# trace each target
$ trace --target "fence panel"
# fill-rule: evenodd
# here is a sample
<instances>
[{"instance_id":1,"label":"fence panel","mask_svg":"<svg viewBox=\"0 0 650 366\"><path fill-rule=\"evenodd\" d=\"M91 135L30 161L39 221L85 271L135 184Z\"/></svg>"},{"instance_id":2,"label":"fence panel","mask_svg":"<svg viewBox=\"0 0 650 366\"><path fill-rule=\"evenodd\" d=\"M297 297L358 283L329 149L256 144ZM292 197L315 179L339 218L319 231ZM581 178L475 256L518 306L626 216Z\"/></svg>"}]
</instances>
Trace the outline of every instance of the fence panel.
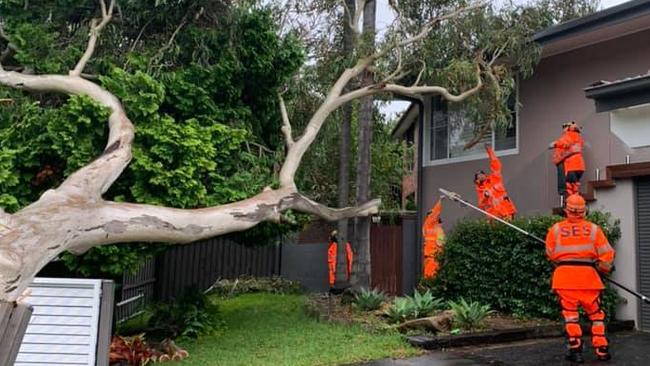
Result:
<instances>
[{"instance_id":1,"label":"fence panel","mask_svg":"<svg viewBox=\"0 0 650 366\"><path fill-rule=\"evenodd\" d=\"M115 304L115 319L118 322L128 319L140 313L146 305L150 304L153 300L156 280L155 274L156 268L156 257L146 261L140 269L134 273L129 273L125 272L123 276L120 300Z\"/></svg>"},{"instance_id":2,"label":"fence panel","mask_svg":"<svg viewBox=\"0 0 650 366\"><path fill-rule=\"evenodd\" d=\"M261 277L280 276L280 246L247 247L223 238L218 237L211 239L187 245L178 245L159 256L156 268L156 298L162 300L172 299L182 294L184 290L190 287L195 287L201 290L208 289L217 279L230 279L245 275Z\"/></svg>"},{"instance_id":3,"label":"fence panel","mask_svg":"<svg viewBox=\"0 0 650 366\"><path fill-rule=\"evenodd\" d=\"M371 276L372 286L380 289L390 294L397 295L402 294L402 229L401 225L382 225L372 225L370 230L371 260Z\"/></svg>"}]
</instances>

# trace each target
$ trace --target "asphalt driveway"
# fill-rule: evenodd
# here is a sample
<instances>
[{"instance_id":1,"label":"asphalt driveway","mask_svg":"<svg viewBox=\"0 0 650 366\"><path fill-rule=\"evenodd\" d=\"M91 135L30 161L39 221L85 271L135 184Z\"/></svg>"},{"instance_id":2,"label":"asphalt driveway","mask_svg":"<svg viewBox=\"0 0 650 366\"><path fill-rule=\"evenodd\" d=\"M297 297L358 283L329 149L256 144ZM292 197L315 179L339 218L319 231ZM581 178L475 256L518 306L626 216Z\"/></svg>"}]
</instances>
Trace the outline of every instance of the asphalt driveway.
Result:
<instances>
[{"instance_id":1,"label":"asphalt driveway","mask_svg":"<svg viewBox=\"0 0 650 366\"><path fill-rule=\"evenodd\" d=\"M563 340L559 338L551 338L506 344L494 345L482 347L470 347L450 350L445 352L433 352L416 358L399 360L381 360L368 363L359 366L509 366L528 366L567 365L571 364L563 359L565 350ZM629 333L620 333L610 336L612 360L608 362L601 362L597 361L590 346L585 347L585 365L630 366L650 366L650 333L631 332Z\"/></svg>"}]
</instances>

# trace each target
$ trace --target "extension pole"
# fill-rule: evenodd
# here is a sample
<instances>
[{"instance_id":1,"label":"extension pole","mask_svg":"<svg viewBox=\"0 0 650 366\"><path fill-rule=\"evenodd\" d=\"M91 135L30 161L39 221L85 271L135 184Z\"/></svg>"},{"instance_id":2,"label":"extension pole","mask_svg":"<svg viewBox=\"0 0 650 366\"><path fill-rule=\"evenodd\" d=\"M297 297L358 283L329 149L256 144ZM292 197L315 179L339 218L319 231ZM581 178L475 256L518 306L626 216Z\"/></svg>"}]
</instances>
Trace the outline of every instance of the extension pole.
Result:
<instances>
[{"instance_id":1,"label":"extension pole","mask_svg":"<svg viewBox=\"0 0 650 366\"><path fill-rule=\"evenodd\" d=\"M462 205L467 206L484 214L516 230L521 233L530 237L545 245L547 245L545 241L537 236L518 227L513 224L502 219L462 199L459 194L440 188L439 191L453 201L459 202ZM614 280L606 276L603 276L605 280L634 296L646 303L650 305L650 298L621 284Z\"/></svg>"}]
</instances>

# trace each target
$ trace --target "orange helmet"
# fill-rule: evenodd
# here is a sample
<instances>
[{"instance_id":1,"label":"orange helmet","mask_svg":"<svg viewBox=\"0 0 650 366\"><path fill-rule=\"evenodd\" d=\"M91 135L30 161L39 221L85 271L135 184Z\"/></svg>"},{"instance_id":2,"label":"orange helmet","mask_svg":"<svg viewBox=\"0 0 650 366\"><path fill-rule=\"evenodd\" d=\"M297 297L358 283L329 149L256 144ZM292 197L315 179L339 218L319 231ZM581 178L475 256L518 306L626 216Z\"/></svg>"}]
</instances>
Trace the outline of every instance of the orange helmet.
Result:
<instances>
[{"instance_id":1,"label":"orange helmet","mask_svg":"<svg viewBox=\"0 0 650 366\"><path fill-rule=\"evenodd\" d=\"M577 215L584 216L586 212L586 202L583 197L579 194L573 194L568 197L566 201L566 208L567 214Z\"/></svg>"},{"instance_id":2,"label":"orange helmet","mask_svg":"<svg viewBox=\"0 0 650 366\"><path fill-rule=\"evenodd\" d=\"M579 132L581 131L581 127L574 121L568 121L570 122L566 122L561 126L564 128L565 128L570 131L574 131Z\"/></svg>"}]
</instances>

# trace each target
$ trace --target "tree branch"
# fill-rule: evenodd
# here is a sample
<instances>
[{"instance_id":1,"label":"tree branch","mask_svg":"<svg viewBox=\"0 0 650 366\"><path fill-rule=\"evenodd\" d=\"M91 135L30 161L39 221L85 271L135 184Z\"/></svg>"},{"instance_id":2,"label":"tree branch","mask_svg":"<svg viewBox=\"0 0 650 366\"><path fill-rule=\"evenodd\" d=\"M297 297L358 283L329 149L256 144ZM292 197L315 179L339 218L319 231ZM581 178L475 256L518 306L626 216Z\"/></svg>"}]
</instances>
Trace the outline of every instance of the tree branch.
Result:
<instances>
[{"instance_id":1,"label":"tree branch","mask_svg":"<svg viewBox=\"0 0 650 366\"><path fill-rule=\"evenodd\" d=\"M74 69L69 72L70 76L76 77L80 76L87 63L93 55L100 32L109 22L112 18L115 0L112 0L107 10L104 0L99 0L102 16L101 20L99 19L92 19L90 25L90 34L87 47L84 53L76 65Z\"/></svg>"},{"instance_id":2,"label":"tree branch","mask_svg":"<svg viewBox=\"0 0 650 366\"><path fill-rule=\"evenodd\" d=\"M97 207L87 218L79 229L80 235L65 248L79 253L95 246L115 243L138 242L185 243L248 229L264 221L280 221L282 212L289 210L294 210L315 215L329 221L345 218L370 215L378 212L379 200L373 200L361 206L336 209L322 205L311 200L294 190L286 189L266 190L251 198L234 203L208 208L186 210L140 204L105 202Z\"/></svg>"},{"instance_id":3,"label":"tree branch","mask_svg":"<svg viewBox=\"0 0 650 366\"><path fill-rule=\"evenodd\" d=\"M86 166L80 169L67 178L57 191L61 193L65 192L77 196L81 194L89 199L99 199L101 195L107 191L131 160L131 148L134 135L134 128L127 116L121 104L114 95L92 82L79 77L60 75L29 75L12 71L0 71L0 84L22 90L40 92L54 92L72 95L86 95L102 106L112 111L108 119L109 129L109 135L107 144L103 154Z\"/></svg>"},{"instance_id":4,"label":"tree branch","mask_svg":"<svg viewBox=\"0 0 650 366\"><path fill-rule=\"evenodd\" d=\"M278 94L279 101L281 114L283 125L281 129L282 133L284 134L287 147L290 149L295 143L292 136L292 128L289 119L285 103L283 98L281 94Z\"/></svg>"},{"instance_id":5,"label":"tree branch","mask_svg":"<svg viewBox=\"0 0 650 366\"><path fill-rule=\"evenodd\" d=\"M476 85L472 88L465 91L459 94L452 94L447 88L439 86L413 86L409 87L396 84L376 84L355 90L341 96L337 100L336 105L338 106L363 97L365 96L389 92L398 95L406 96L418 99L422 99L422 95L431 94L435 94L440 95L448 101L459 102L477 93L483 86L483 81L481 75L481 68L477 62L476 80Z\"/></svg>"}]
</instances>

